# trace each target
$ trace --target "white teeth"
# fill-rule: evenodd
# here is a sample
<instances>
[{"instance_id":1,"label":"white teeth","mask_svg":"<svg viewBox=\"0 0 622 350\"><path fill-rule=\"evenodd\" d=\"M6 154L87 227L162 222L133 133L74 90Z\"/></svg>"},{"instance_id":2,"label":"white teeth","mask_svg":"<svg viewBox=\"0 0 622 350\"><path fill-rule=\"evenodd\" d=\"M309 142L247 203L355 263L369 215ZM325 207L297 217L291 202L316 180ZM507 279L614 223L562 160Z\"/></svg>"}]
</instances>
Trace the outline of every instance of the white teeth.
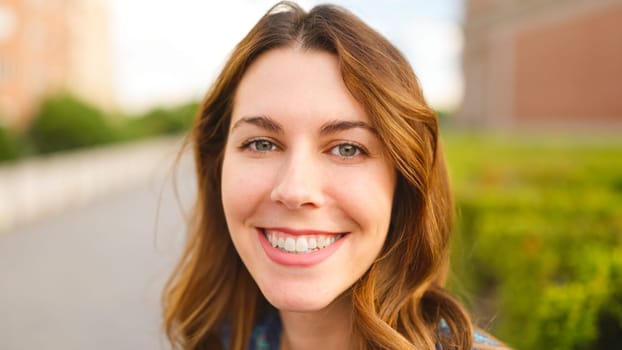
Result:
<instances>
[{"instance_id":1,"label":"white teeth","mask_svg":"<svg viewBox=\"0 0 622 350\"><path fill-rule=\"evenodd\" d=\"M320 248L320 249L325 247L326 246L325 239L326 241L325 237L318 237L317 244L318 248Z\"/></svg>"},{"instance_id":2,"label":"white teeth","mask_svg":"<svg viewBox=\"0 0 622 350\"><path fill-rule=\"evenodd\" d=\"M306 252L308 249L308 244L306 239L301 237L296 240L296 244L295 248L296 252Z\"/></svg>"},{"instance_id":3,"label":"white teeth","mask_svg":"<svg viewBox=\"0 0 622 350\"><path fill-rule=\"evenodd\" d=\"M290 252L295 251L296 244L294 239L290 237L288 237L285 241L285 250L290 251Z\"/></svg>"},{"instance_id":4,"label":"white teeth","mask_svg":"<svg viewBox=\"0 0 622 350\"><path fill-rule=\"evenodd\" d=\"M265 234L268 240L271 245L289 253L309 253L329 246L341 238L344 235L332 236L324 236L320 235L306 236L290 236L282 232L276 231L266 231Z\"/></svg>"}]
</instances>

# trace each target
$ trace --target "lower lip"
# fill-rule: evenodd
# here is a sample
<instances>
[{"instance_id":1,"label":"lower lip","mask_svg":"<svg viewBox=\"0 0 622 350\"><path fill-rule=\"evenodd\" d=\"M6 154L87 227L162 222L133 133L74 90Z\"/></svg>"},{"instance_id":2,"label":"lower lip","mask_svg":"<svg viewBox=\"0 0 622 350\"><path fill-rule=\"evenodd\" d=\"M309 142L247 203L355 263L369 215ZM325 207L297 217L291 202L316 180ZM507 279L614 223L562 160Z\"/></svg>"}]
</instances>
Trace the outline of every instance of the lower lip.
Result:
<instances>
[{"instance_id":1,"label":"lower lip","mask_svg":"<svg viewBox=\"0 0 622 350\"><path fill-rule=\"evenodd\" d=\"M338 240L329 246L310 253L306 253L302 254L298 253L288 253L272 246L262 231L263 230L258 229L259 240L268 257L274 262L281 265L288 266L309 267L320 263L329 258L341 245L348 235L344 235Z\"/></svg>"}]
</instances>

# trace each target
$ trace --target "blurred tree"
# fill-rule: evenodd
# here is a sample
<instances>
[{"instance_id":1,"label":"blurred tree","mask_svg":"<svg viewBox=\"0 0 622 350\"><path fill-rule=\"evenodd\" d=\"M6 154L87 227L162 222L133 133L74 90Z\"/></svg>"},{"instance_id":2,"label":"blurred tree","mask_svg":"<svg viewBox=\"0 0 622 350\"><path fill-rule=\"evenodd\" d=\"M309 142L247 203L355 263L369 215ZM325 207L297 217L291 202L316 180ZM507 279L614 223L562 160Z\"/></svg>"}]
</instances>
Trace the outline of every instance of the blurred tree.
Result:
<instances>
[{"instance_id":1,"label":"blurred tree","mask_svg":"<svg viewBox=\"0 0 622 350\"><path fill-rule=\"evenodd\" d=\"M139 138L150 137L167 134L169 135L181 133L188 131L192 124L199 106L198 102L194 101L173 107L157 107L138 117L128 118L125 133L128 138Z\"/></svg>"},{"instance_id":2,"label":"blurred tree","mask_svg":"<svg viewBox=\"0 0 622 350\"><path fill-rule=\"evenodd\" d=\"M68 94L59 94L45 99L27 132L28 137L38 153L48 153L109 143L120 139L115 134L114 130L101 112L96 108Z\"/></svg>"},{"instance_id":3,"label":"blurred tree","mask_svg":"<svg viewBox=\"0 0 622 350\"><path fill-rule=\"evenodd\" d=\"M0 162L5 161L15 160L19 158L22 154L17 137L16 137L6 128L0 125Z\"/></svg>"}]
</instances>

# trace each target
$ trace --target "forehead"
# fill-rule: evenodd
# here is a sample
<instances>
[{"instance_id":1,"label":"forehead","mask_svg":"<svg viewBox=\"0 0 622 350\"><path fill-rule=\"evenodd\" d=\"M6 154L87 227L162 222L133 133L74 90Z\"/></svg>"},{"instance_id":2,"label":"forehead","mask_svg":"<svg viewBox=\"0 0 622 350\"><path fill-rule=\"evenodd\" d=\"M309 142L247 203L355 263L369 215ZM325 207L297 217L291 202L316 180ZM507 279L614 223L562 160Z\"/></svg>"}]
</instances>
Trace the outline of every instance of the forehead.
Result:
<instances>
[{"instance_id":1,"label":"forehead","mask_svg":"<svg viewBox=\"0 0 622 350\"><path fill-rule=\"evenodd\" d=\"M345 85L341 74L337 57L333 54L324 51L295 48L280 48L268 51L259 57L249 68L244 75L237 89L234 101L233 112L233 122L241 118L252 115L268 115L275 118L285 117L310 118L325 120L332 119L345 119L369 122L366 112L360 103L354 98Z\"/></svg>"}]
</instances>

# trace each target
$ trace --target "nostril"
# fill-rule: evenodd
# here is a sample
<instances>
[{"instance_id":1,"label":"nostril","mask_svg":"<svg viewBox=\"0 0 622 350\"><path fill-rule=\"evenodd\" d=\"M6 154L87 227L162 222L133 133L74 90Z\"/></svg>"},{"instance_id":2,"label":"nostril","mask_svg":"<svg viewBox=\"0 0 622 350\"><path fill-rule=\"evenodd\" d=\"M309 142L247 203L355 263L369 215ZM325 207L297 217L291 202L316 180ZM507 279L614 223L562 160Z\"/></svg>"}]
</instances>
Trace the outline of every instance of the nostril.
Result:
<instances>
[{"instance_id":1,"label":"nostril","mask_svg":"<svg viewBox=\"0 0 622 350\"><path fill-rule=\"evenodd\" d=\"M299 155L294 158L290 159L280 172L273 189L270 195L272 200L285 206L290 209L299 209L303 207L312 207L321 205L323 199L322 186L317 168L309 158L308 154L305 156Z\"/></svg>"},{"instance_id":2,"label":"nostril","mask_svg":"<svg viewBox=\"0 0 622 350\"><path fill-rule=\"evenodd\" d=\"M299 209L305 207L314 207L320 205L322 196L320 192L314 192L301 188L283 191L283 188L275 188L271 194L271 199L276 202L290 209Z\"/></svg>"}]
</instances>

